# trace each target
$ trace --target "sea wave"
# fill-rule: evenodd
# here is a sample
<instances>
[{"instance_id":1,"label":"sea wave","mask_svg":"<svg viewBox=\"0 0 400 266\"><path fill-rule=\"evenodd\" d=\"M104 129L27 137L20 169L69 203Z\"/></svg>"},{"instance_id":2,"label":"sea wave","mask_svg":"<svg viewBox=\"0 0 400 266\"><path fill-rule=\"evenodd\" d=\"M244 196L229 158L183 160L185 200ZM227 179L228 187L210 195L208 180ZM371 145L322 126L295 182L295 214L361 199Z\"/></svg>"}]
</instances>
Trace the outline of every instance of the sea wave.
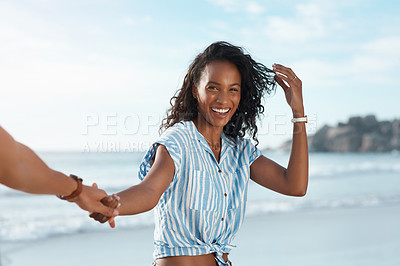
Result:
<instances>
[{"instance_id":1,"label":"sea wave","mask_svg":"<svg viewBox=\"0 0 400 266\"><path fill-rule=\"evenodd\" d=\"M400 195L383 196L373 195L367 196L369 197L355 198L327 199L311 200L295 201L287 200L275 202L261 200L257 201L249 202L246 215L251 216L255 216L263 214L282 213L299 211L310 210L319 210L323 209L328 210L344 208L373 207L400 204Z\"/></svg>"},{"instance_id":2,"label":"sea wave","mask_svg":"<svg viewBox=\"0 0 400 266\"><path fill-rule=\"evenodd\" d=\"M310 178L309 191L306 197L300 198L287 197L267 190L251 182L248 195L248 202L247 215L252 216L294 212L306 210L312 210L384 206L390 204L400 204L400 156L388 154L368 154L364 155L348 154L310 154ZM45 238L63 234L74 234L82 232L109 230L107 225L97 223L89 219L87 214L72 204L57 199L53 196L30 195L0 186L0 241L15 241ZM91 155L89 164L85 154L68 154L52 155L50 163L56 169L69 169L73 172L83 176L85 184L98 183L99 187L110 193L120 191L139 182L136 177L139 155L132 161L132 155L119 154L115 155ZM140 215L117 217L117 228L136 228L153 225L154 221L152 211ZM288 154L275 154L274 160L283 165L288 158Z\"/></svg>"},{"instance_id":3,"label":"sea wave","mask_svg":"<svg viewBox=\"0 0 400 266\"><path fill-rule=\"evenodd\" d=\"M40 239L61 235L110 230L108 225L99 223L89 220L88 216L75 207L61 209L55 205L51 208L43 208L39 212L33 209L25 212L21 214L18 210L9 211L7 215L0 216L0 239L3 241L20 241ZM263 200L249 201L246 214L248 216L254 216L294 212L312 210L349 208L362 207L370 207L385 206L395 204L400 204L400 195L385 196L371 195L367 197L317 200L298 200L289 198L285 198L281 200ZM119 229L135 229L143 227L152 226L154 223L153 211L133 216L117 217L116 221Z\"/></svg>"},{"instance_id":4,"label":"sea wave","mask_svg":"<svg viewBox=\"0 0 400 266\"><path fill-rule=\"evenodd\" d=\"M321 177L342 176L346 176L356 174L378 174L376 175L387 173L400 173L400 161L398 164L392 163L383 163L365 162L360 163L351 163L343 165L326 165L328 164L314 165L310 166L309 172L311 177Z\"/></svg>"}]
</instances>

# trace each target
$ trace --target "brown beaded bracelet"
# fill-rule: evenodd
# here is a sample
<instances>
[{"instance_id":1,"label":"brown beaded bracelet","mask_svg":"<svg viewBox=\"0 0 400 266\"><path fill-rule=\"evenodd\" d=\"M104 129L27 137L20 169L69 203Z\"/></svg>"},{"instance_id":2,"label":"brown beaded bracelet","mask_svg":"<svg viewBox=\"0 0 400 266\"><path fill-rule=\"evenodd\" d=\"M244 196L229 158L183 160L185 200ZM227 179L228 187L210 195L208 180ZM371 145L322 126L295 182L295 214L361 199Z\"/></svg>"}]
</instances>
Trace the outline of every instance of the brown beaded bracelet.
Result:
<instances>
[{"instance_id":1,"label":"brown beaded bracelet","mask_svg":"<svg viewBox=\"0 0 400 266\"><path fill-rule=\"evenodd\" d=\"M70 194L71 195L65 196L61 195L57 195L57 197L63 200L70 200L80 195L82 191L83 186L82 185L83 180L80 178L76 176L71 174L70 177L74 179L77 183L78 185L77 189Z\"/></svg>"}]
</instances>

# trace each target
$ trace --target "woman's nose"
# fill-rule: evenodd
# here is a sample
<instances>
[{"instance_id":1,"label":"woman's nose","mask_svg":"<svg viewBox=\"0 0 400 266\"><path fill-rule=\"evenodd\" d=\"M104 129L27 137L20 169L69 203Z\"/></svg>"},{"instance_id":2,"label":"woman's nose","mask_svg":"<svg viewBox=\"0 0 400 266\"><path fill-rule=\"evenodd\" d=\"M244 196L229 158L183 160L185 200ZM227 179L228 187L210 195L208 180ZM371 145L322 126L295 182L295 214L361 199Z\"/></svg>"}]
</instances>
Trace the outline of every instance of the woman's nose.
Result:
<instances>
[{"instance_id":1,"label":"woman's nose","mask_svg":"<svg viewBox=\"0 0 400 266\"><path fill-rule=\"evenodd\" d=\"M217 101L218 103L222 103L222 104L227 102L228 100L228 93L223 91L220 91L218 94Z\"/></svg>"}]
</instances>

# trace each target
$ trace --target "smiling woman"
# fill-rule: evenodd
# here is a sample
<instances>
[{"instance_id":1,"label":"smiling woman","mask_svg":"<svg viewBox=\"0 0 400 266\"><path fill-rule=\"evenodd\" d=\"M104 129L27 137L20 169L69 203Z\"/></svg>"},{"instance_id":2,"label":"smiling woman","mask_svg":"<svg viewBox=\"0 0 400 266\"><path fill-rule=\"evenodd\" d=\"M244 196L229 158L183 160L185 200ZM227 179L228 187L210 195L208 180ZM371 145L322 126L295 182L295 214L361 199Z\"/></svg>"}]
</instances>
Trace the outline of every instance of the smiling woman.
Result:
<instances>
[{"instance_id":1,"label":"smiling woman","mask_svg":"<svg viewBox=\"0 0 400 266\"><path fill-rule=\"evenodd\" d=\"M147 211L155 207L154 260L153 265L170 266L190 265L199 266L231 265L228 256L233 247L232 242L242 224L247 204L248 187L250 179L264 187L290 196L302 196L306 193L308 182L308 155L304 111L302 99L301 81L291 69L275 64L274 71L255 61L239 47L223 42L217 42L212 44L196 57L189 69L181 88L171 101L172 107L160 128L166 129L159 139L150 147L140 165L139 176L142 182L119 193L121 204L118 210L121 215L131 215ZM265 92L270 93L275 87L275 80L284 89L287 102L291 106L295 119L292 152L287 169L262 155L260 150L248 139L242 137L249 133L253 140L258 143L256 119L264 110L261 100ZM92 217L100 221L108 220L104 215L96 214ZM109 224L114 225L113 218Z\"/></svg>"},{"instance_id":2,"label":"smiling woman","mask_svg":"<svg viewBox=\"0 0 400 266\"><path fill-rule=\"evenodd\" d=\"M193 88L193 97L197 100L198 115L194 122L198 130L203 133L203 135L213 150L214 154L219 162L219 156L218 149L220 140L220 136L216 135L210 135L209 129L219 128L222 133L223 128L229 121L238 108L240 100L241 76L236 66L228 61L216 61L207 65L204 70L199 84ZM211 139L214 137L218 137L215 139Z\"/></svg>"}]
</instances>

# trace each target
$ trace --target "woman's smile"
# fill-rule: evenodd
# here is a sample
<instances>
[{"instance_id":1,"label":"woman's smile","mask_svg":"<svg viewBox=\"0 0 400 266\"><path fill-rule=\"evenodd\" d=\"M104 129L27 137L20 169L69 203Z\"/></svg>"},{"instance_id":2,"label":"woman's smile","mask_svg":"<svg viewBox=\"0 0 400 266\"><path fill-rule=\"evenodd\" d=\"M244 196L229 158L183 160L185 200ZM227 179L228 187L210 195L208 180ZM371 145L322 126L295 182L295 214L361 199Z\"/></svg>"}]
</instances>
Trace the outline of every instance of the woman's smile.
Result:
<instances>
[{"instance_id":1,"label":"woman's smile","mask_svg":"<svg viewBox=\"0 0 400 266\"><path fill-rule=\"evenodd\" d=\"M232 108L221 108L211 107L211 109L214 114L217 118L226 118L224 117L228 116L228 114L231 109Z\"/></svg>"}]
</instances>

